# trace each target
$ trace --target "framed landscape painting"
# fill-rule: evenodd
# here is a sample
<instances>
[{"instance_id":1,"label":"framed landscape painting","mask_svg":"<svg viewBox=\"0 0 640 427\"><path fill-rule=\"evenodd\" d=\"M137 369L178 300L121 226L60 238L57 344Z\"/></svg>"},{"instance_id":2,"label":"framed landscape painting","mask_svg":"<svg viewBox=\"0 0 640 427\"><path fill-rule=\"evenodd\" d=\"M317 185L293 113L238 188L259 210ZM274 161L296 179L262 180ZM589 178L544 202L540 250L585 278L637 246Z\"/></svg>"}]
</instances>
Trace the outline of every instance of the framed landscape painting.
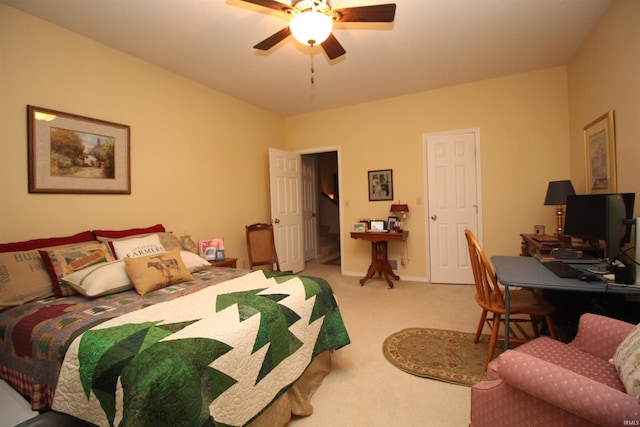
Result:
<instances>
[{"instance_id":1,"label":"framed landscape painting","mask_svg":"<svg viewBox=\"0 0 640 427\"><path fill-rule=\"evenodd\" d=\"M130 175L130 130L129 126L28 105L27 109L28 123L28 159L29 193L76 193L99 194L131 194Z\"/></svg>"}]
</instances>

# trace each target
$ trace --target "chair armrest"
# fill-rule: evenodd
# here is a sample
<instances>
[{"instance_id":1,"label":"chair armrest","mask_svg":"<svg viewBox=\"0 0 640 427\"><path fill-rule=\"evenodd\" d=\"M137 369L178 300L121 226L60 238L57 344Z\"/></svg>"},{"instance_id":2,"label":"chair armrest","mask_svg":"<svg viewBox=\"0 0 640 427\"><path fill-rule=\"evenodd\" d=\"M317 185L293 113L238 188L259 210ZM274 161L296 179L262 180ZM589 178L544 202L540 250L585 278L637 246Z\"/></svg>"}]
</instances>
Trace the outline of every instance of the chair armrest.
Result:
<instances>
[{"instance_id":1,"label":"chair armrest","mask_svg":"<svg viewBox=\"0 0 640 427\"><path fill-rule=\"evenodd\" d=\"M603 359L608 360L612 358L617 348L627 335L634 329L635 325L615 319L599 315L589 313L585 313L580 318L577 335L570 345L577 347L581 350Z\"/></svg>"},{"instance_id":2,"label":"chair armrest","mask_svg":"<svg viewBox=\"0 0 640 427\"><path fill-rule=\"evenodd\" d=\"M640 405L637 399L623 392L607 386L569 370L521 352L515 351L507 351L498 358L498 373L501 379L508 384L534 397L599 425L607 426L611 425L620 426L631 421L640 422Z\"/></svg>"}]
</instances>

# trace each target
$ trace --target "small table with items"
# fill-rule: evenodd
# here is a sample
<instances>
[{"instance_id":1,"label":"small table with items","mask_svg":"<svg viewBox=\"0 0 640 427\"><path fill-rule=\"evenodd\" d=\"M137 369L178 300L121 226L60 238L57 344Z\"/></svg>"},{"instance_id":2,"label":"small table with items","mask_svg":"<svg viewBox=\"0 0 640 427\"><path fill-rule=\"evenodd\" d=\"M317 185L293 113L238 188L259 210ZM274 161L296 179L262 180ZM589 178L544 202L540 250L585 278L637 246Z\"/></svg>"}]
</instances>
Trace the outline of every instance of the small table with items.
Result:
<instances>
[{"instance_id":1,"label":"small table with items","mask_svg":"<svg viewBox=\"0 0 640 427\"><path fill-rule=\"evenodd\" d=\"M223 260L208 260L211 265L217 267L222 267L237 268L237 258L226 258Z\"/></svg>"},{"instance_id":2,"label":"small table with items","mask_svg":"<svg viewBox=\"0 0 640 427\"><path fill-rule=\"evenodd\" d=\"M393 288L392 278L399 281L400 277L396 275L388 261L387 254L387 242L394 240L405 241L408 236L408 231L403 231L399 232L391 231L384 232L380 231L369 231L365 232L351 232L351 238L367 240L372 243L371 263L365 277L360 280L361 286L377 272L380 277L384 276L390 288Z\"/></svg>"}]
</instances>

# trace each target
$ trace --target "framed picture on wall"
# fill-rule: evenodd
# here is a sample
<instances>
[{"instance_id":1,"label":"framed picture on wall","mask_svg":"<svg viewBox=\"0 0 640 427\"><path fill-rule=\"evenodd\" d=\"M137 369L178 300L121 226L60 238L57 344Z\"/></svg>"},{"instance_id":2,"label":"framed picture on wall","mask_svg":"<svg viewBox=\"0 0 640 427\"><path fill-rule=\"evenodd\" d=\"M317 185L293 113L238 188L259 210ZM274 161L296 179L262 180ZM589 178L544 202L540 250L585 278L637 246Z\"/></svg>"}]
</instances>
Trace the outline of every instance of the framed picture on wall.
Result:
<instances>
[{"instance_id":1,"label":"framed picture on wall","mask_svg":"<svg viewBox=\"0 0 640 427\"><path fill-rule=\"evenodd\" d=\"M52 193L131 194L130 163L130 130L129 126L28 105L27 109L28 119L28 168L30 193Z\"/></svg>"},{"instance_id":2,"label":"framed picture on wall","mask_svg":"<svg viewBox=\"0 0 640 427\"><path fill-rule=\"evenodd\" d=\"M586 172L587 194L598 194L615 193L617 188L616 175L616 158L615 141L614 112L611 110L596 119L584 127L584 133L586 160Z\"/></svg>"},{"instance_id":3,"label":"framed picture on wall","mask_svg":"<svg viewBox=\"0 0 640 427\"><path fill-rule=\"evenodd\" d=\"M393 190L392 169L387 170L378 170L368 171L368 184L369 200L374 201L393 200Z\"/></svg>"}]
</instances>

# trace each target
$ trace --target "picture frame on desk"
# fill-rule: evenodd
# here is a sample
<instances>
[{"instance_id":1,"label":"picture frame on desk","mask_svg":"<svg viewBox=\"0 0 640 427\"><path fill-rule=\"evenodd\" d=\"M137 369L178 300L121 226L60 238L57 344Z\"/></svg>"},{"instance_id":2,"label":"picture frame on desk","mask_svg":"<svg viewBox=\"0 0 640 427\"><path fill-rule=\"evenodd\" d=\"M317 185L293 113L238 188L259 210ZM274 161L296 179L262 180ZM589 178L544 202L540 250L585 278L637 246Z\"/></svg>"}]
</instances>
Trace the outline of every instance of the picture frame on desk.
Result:
<instances>
[{"instance_id":1,"label":"picture frame on desk","mask_svg":"<svg viewBox=\"0 0 640 427\"><path fill-rule=\"evenodd\" d=\"M210 261L215 260L219 261L224 259L224 238L215 238L211 239L204 239L199 241L199 255L206 259Z\"/></svg>"},{"instance_id":2,"label":"picture frame on desk","mask_svg":"<svg viewBox=\"0 0 640 427\"><path fill-rule=\"evenodd\" d=\"M366 232L366 224L362 222L357 222L359 223L353 223L352 226L352 232Z\"/></svg>"},{"instance_id":3,"label":"picture frame on desk","mask_svg":"<svg viewBox=\"0 0 640 427\"><path fill-rule=\"evenodd\" d=\"M617 174L616 157L614 113L612 109L584 127L584 134L586 161L586 172L587 194L605 194L617 192Z\"/></svg>"},{"instance_id":4,"label":"picture frame on desk","mask_svg":"<svg viewBox=\"0 0 640 427\"><path fill-rule=\"evenodd\" d=\"M399 231L399 220L397 216L389 216L387 222L387 224L388 230L393 231Z\"/></svg>"}]
</instances>

